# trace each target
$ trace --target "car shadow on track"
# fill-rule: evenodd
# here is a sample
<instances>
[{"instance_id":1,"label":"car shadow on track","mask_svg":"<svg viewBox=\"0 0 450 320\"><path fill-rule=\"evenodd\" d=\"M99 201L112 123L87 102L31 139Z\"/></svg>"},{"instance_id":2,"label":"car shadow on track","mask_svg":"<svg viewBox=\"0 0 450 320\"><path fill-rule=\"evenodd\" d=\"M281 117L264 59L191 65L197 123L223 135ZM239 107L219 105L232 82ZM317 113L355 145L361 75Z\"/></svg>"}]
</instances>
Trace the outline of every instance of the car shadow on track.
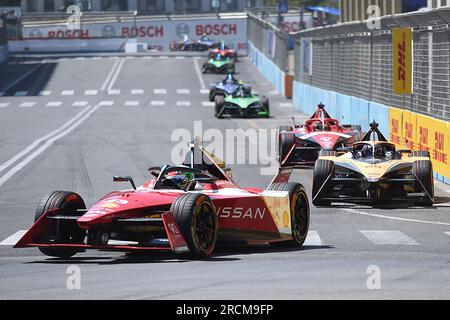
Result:
<instances>
[{"instance_id":1,"label":"car shadow on track","mask_svg":"<svg viewBox=\"0 0 450 320\"><path fill-rule=\"evenodd\" d=\"M123 255L115 256L75 256L68 259L52 258L48 258L44 260L27 262L24 264L72 264L87 265L91 264L96 265L110 265L133 264L170 263L184 263L197 261L212 262L229 262L242 261L242 258L233 257L233 256L244 255L263 254L276 253L299 252L323 249L334 249L334 247L326 245L318 246L304 246L300 248L279 248L266 245L219 245L213 255L209 258L200 260L190 259L189 257L172 253L127 253Z\"/></svg>"}]
</instances>

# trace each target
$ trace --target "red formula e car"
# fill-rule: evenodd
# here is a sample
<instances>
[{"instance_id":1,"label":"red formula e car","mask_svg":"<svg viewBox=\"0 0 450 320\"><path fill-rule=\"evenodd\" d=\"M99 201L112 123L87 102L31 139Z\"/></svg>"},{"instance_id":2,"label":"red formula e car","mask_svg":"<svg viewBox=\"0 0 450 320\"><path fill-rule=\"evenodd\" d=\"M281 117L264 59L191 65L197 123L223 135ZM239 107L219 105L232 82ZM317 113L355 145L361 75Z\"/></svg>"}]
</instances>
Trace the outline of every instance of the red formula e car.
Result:
<instances>
[{"instance_id":1,"label":"red formula e car","mask_svg":"<svg viewBox=\"0 0 450 320\"><path fill-rule=\"evenodd\" d=\"M293 127L287 126L281 126L279 129L279 159L281 167L290 166L314 166L315 162L318 158L320 152L323 156L328 151L335 151L350 146L362 138L362 133L361 126L357 125L340 125L338 120L332 118L325 109L324 105L320 104L312 117L303 125Z\"/></svg>"},{"instance_id":2,"label":"red formula e car","mask_svg":"<svg viewBox=\"0 0 450 320\"><path fill-rule=\"evenodd\" d=\"M302 246L308 233L310 217L309 201L304 187L300 184L288 182L292 170L282 169L266 190L240 188L232 180L230 170L218 159L206 151L199 144L193 143L184 165L169 165L148 169L154 178L137 189L131 177L115 177L114 181L131 183L133 189L108 193L88 210L81 196L75 193L58 191L48 194L39 204L35 216L35 223L17 244L15 248L38 247L45 255L62 258L68 258L87 249L122 251L128 252L162 250L188 254L193 258L203 258L212 254L217 241L236 241L250 243L267 243L294 246Z\"/></svg>"}]
</instances>

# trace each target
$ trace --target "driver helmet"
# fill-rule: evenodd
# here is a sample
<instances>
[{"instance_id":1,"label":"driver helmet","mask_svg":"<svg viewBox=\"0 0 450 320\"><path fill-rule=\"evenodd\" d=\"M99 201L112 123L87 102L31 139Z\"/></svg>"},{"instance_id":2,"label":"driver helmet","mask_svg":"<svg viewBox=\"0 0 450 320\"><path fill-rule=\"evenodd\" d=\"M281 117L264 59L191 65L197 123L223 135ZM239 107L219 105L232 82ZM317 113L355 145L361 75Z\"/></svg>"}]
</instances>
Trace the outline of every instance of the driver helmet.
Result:
<instances>
[{"instance_id":1,"label":"driver helmet","mask_svg":"<svg viewBox=\"0 0 450 320\"><path fill-rule=\"evenodd\" d=\"M322 131L323 129L323 124L321 122L317 121L316 123L315 121L314 127L315 131Z\"/></svg>"},{"instance_id":2,"label":"driver helmet","mask_svg":"<svg viewBox=\"0 0 450 320\"><path fill-rule=\"evenodd\" d=\"M219 53L217 53L215 57L216 60L221 60L222 59L222 55Z\"/></svg>"},{"instance_id":3,"label":"driver helmet","mask_svg":"<svg viewBox=\"0 0 450 320\"><path fill-rule=\"evenodd\" d=\"M167 175L167 179L171 180L182 189L184 189L188 186L189 182L193 180L195 177L193 173L189 172L183 172L173 171L175 172L171 172Z\"/></svg>"},{"instance_id":4,"label":"driver helmet","mask_svg":"<svg viewBox=\"0 0 450 320\"><path fill-rule=\"evenodd\" d=\"M329 123L325 123L324 127L324 131L331 131L331 127Z\"/></svg>"},{"instance_id":5,"label":"driver helmet","mask_svg":"<svg viewBox=\"0 0 450 320\"><path fill-rule=\"evenodd\" d=\"M372 157L373 149L371 145L364 145L363 150L362 148L361 154L363 158L367 158Z\"/></svg>"},{"instance_id":6,"label":"driver helmet","mask_svg":"<svg viewBox=\"0 0 450 320\"><path fill-rule=\"evenodd\" d=\"M385 151L383 147L384 146L378 145L375 146L374 157L377 159L383 159L385 156Z\"/></svg>"},{"instance_id":7,"label":"driver helmet","mask_svg":"<svg viewBox=\"0 0 450 320\"><path fill-rule=\"evenodd\" d=\"M235 80L232 74L230 72L229 75L228 73L225 81L226 83L230 83L230 84L235 82Z\"/></svg>"}]
</instances>

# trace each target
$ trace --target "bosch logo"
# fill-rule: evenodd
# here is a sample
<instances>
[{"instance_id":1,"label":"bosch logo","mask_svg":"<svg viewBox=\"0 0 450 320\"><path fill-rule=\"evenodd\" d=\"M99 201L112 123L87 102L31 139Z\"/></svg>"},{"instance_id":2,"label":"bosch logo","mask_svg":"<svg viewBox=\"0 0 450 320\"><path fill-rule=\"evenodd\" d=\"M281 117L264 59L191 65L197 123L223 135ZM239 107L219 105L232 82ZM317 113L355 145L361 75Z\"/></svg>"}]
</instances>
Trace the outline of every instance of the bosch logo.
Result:
<instances>
[{"instance_id":1,"label":"bosch logo","mask_svg":"<svg viewBox=\"0 0 450 320\"><path fill-rule=\"evenodd\" d=\"M102 30L102 36L108 38L117 36L116 35L116 31L114 27L110 25L106 25Z\"/></svg>"},{"instance_id":2,"label":"bosch logo","mask_svg":"<svg viewBox=\"0 0 450 320\"><path fill-rule=\"evenodd\" d=\"M189 25L188 25L185 23L180 23L182 24L178 24L176 28L176 34L179 38L183 38L185 34L189 35L190 34L190 30Z\"/></svg>"}]
</instances>

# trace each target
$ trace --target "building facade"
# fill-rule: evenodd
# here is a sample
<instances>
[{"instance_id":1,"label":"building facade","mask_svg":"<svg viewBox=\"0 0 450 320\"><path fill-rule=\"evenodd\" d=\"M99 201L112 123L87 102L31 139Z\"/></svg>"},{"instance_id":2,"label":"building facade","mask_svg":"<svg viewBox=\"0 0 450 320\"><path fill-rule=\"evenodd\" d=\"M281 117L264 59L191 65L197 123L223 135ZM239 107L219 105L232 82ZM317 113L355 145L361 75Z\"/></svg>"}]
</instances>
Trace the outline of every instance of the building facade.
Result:
<instances>
[{"instance_id":1,"label":"building facade","mask_svg":"<svg viewBox=\"0 0 450 320\"><path fill-rule=\"evenodd\" d=\"M339 0L339 4L341 12L340 22L346 22L366 20L374 15L374 11L368 10L370 6L378 6L381 16L404 13L418 10L425 7L430 7L433 2L441 4L445 2L450 2L450 0Z\"/></svg>"},{"instance_id":2,"label":"building facade","mask_svg":"<svg viewBox=\"0 0 450 320\"><path fill-rule=\"evenodd\" d=\"M58 12L65 11L68 6L75 4L80 6L83 11L92 11L96 12L103 11L137 11L141 13L158 14L176 14L197 13L236 11L241 11L247 8L262 6L264 5L264 0L20 0L22 12Z\"/></svg>"}]
</instances>

